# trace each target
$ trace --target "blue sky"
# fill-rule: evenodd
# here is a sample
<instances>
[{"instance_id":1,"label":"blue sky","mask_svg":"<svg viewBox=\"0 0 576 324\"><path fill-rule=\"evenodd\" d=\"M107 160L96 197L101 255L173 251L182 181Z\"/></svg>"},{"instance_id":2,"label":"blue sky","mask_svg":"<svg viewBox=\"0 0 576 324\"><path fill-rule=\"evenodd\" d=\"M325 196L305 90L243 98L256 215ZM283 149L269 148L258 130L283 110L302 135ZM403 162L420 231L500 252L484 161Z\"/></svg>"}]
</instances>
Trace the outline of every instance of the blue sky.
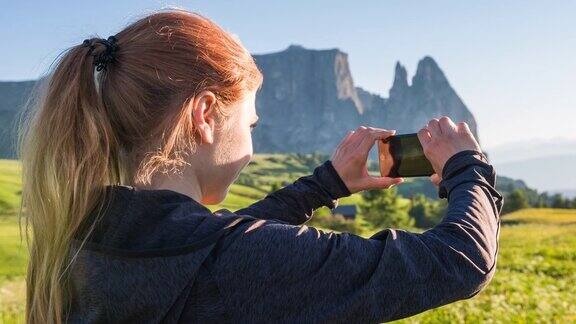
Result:
<instances>
[{"instance_id":1,"label":"blue sky","mask_svg":"<svg viewBox=\"0 0 576 324\"><path fill-rule=\"evenodd\" d=\"M240 37L245 46L254 54L281 51L291 44L318 49L337 47L348 54L355 85L387 97L393 76L394 63L399 59L406 67L411 78L419 59L426 55L432 56L439 64L458 93L478 119L481 143L488 148L503 144L537 139L576 138L576 19L576 1L303 1L128 1L4 1L0 15L0 37L2 41L0 55L0 80L22 80L38 78L62 50L79 43L90 34L106 37L120 30L124 25L153 10L172 5L200 12Z\"/></svg>"}]
</instances>

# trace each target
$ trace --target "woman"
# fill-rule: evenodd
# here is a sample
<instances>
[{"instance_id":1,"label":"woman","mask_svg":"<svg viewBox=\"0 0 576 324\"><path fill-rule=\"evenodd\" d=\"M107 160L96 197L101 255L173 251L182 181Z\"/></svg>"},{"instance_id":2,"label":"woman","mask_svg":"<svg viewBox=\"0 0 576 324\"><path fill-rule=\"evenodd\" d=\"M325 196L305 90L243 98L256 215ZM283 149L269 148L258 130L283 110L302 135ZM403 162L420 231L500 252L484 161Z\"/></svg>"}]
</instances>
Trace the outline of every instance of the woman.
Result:
<instances>
[{"instance_id":1,"label":"woman","mask_svg":"<svg viewBox=\"0 0 576 324\"><path fill-rule=\"evenodd\" d=\"M20 151L23 164L23 207L32 238L27 280L27 321L31 323L90 322L378 322L398 319L477 294L491 279L495 270L500 210L503 199L494 188L495 174L465 123L454 124L449 118L432 119L418 136L437 174L433 177L441 198L448 198L449 207L441 224L421 234L386 228L368 239L347 233L328 233L304 225L317 207L335 207L339 198L367 189L386 189L403 181L399 178L373 177L366 172L366 158L375 141L393 135L394 131L362 126L348 133L329 160L304 177L244 209L233 212L223 209L213 213L203 205L219 203L252 155L251 131L256 125L255 96L263 78L248 51L236 39L203 16L182 10L166 10L143 17L109 39L91 38L67 51L50 74L37 107L20 138Z\"/></svg>"}]
</instances>

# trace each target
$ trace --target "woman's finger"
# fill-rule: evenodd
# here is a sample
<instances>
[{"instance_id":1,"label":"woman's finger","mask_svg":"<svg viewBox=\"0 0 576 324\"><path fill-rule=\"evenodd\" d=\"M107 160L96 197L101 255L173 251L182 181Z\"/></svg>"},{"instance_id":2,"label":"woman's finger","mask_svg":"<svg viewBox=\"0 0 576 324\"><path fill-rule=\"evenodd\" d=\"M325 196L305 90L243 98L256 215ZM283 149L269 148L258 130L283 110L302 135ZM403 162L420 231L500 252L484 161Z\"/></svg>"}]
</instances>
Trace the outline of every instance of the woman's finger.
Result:
<instances>
[{"instance_id":1,"label":"woman's finger","mask_svg":"<svg viewBox=\"0 0 576 324\"><path fill-rule=\"evenodd\" d=\"M358 128L348 141L348 143L346 146L350 147L354 149L362 142L365 137L370 132L367 128L363 127L365 128Z\"/></svg>"},{"instance_id":2,"label":"woman's finger","mask_svg":"<svg viewBox=\"0 0 576 324\"><path fill-rule=\"evenodd\" d=\"M371 130L363 139L359 146L360 151L364 154L364 153L368 154L368 153L373 146L376 140L383 140L395 134L396 130L374 129L376 130Z\"/></svg>"},{"instance_id":3,"label":"woman's finger","mask_svg":"<svg viewBox=\"0 0 576 324\"><path fill-rule=\"evenodd\" d=\"M430 133L426 127L424 128L423 128L419 131L418 131L417 135L422 146L426 146L431 140L431 136Z\"/></svg>"},{"instance_id":4,"label":"woman's finger","mask_svg":"<svg viewBox=\"0 0 576 324\"><path fill-rule=\"evenodd\" d=\"M432 137L440 136L441 134L440 126L439 124L439 120L435 118L434 118L430 120L427 127L426 127L430 133Z\"/></svg>"},{"instance_id":5,"label":"woman's finger","mask_svg":"<svg viewBox=\"0 0 576 324\"><path fill-rule=\"evenodd\" d=\"M338 146L337 149L345 145L350 139L355 132L355 131L351 130L353 131L349 131L346 135L341 141Z\"/></svg>"},{"instance_id":6,"label":"woman's finger","mask_svg":"<svg viewBox=\"0 0 576 324\"><path fill-rule=\"evenodd\" d=\"M443 133L455 132L457 128L453 121L447 116L443 116L439 119L439 123L442 134Z\"/></svg>"},{"instance_id":7,"label":"woman's finger","mask_svg":"<svg viewBox=\"0 0 576 324\"><path fill-rule=\"evenodd\" d=\"M347 142L349 139L355 132L356 131L353 130L349 131L342 141L343 142Z\"/></svg>"}]
</instances>

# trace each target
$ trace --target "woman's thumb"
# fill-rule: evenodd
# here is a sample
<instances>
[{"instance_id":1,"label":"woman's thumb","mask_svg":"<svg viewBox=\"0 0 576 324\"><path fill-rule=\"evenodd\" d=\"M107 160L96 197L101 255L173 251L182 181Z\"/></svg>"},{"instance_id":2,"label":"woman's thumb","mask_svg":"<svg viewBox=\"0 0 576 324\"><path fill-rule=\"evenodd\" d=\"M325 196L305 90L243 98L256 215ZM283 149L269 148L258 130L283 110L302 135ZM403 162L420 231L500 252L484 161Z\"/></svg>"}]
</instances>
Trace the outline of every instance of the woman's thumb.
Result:
<instances>
[{"instance_id":1,"label":"woman's thumb","mask_svg":"<svg viewBox=\"0 0 576 324\"><path fill-rule=\"evenodd\" d=\"M399 177L397 178L384 177L374 176L370 176L367 180L367 184L368 188L366 189L387 189L404 182L404 178Z\"/></svg>"}]
</instances>

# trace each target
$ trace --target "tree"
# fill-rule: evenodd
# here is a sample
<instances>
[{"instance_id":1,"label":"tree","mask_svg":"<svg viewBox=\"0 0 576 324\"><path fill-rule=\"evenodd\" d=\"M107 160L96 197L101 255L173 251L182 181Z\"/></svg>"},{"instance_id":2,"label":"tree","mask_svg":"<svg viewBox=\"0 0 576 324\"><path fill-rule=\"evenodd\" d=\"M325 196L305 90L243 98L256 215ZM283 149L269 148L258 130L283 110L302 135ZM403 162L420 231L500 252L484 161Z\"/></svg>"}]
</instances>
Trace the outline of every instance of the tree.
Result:
<instances>
[{"instance_id":1,"label":"tree","mask_svg":"<svg viewBox=\"0 0 576 324\"><path fill-rule=\"evenodd\" d=\"M376 228L405 227L412 227L415 221L409 217L406 207L401 206L401 202L394 186L393 188L382 190L377 189L371 190L366 190L361 193L363 200L359 205L360 214L363 216L366 221Z\"/></svg>"},{"instance_id":2,"label":"tree","mask_svg":"<svg viewBox=\"0 0 576 324\"><path fill-rule=\"evenodd\" d=\"M506 196L502 209L502 214L509 213L521 209L529 207L529 203L524 191L521 189L516 189Z\"/></svg>"},{"instance_id":3,"label":"tree","mask_svg":"<svg viewBox=\"0 0 576 324\"><path fill-rule=\"evenodd\" d=\"M543 192L538 195L538 201L536 205L533 207L541 208L545 208L549 206L549 197L547 192Z\"/></svg>"},{"instance_id":4,"label":"tree","mask_svg":"<svg viewBox=\"0 0 576 324\"><path fill-rule=\"evenodd\" d=\"M552 208L566 208L567 205L564 197L559 193L557 193L552 196Z\"/></svg>"},{"instance_id":5,"label":"tree","mask_svg":"<svg viewBox=\"0 0 576 324\"><path fill-rule=\"evenodd\" d=\"M432 202L431 207L429 219L435 225L441 222L445 215L448 207L448 203L447 199L439 199Z\"/></svg>"},{"instance_id":6,"label":"tree","mask_svg":"<svg viewBox=\"0 0 576 324\"><path fill-rule=\"evenodd\" d=\"M428 216L430 213L430 205L426 197L422 194L415 194L412 198L411 203L411 207L409 211L409 216L413 218L415 222L415 226L421 228L426 228L431 226Z\"/></svg>"},{"instance_id":7,"label":"tree","mask_svg":"<svg viewBox=\"0 0 576 324\"><path fill-rule=\"evenodd\" d=\"M428 198L424 195L419 193L412 196L412 202L411 207L409 211L409 215L413 218L415 222L415 226L421 228L429 228L434 226L439 223L442 219L445 213L447 207L446 200L439 200L435 201Z\"/></svg>"}]
</instances>

